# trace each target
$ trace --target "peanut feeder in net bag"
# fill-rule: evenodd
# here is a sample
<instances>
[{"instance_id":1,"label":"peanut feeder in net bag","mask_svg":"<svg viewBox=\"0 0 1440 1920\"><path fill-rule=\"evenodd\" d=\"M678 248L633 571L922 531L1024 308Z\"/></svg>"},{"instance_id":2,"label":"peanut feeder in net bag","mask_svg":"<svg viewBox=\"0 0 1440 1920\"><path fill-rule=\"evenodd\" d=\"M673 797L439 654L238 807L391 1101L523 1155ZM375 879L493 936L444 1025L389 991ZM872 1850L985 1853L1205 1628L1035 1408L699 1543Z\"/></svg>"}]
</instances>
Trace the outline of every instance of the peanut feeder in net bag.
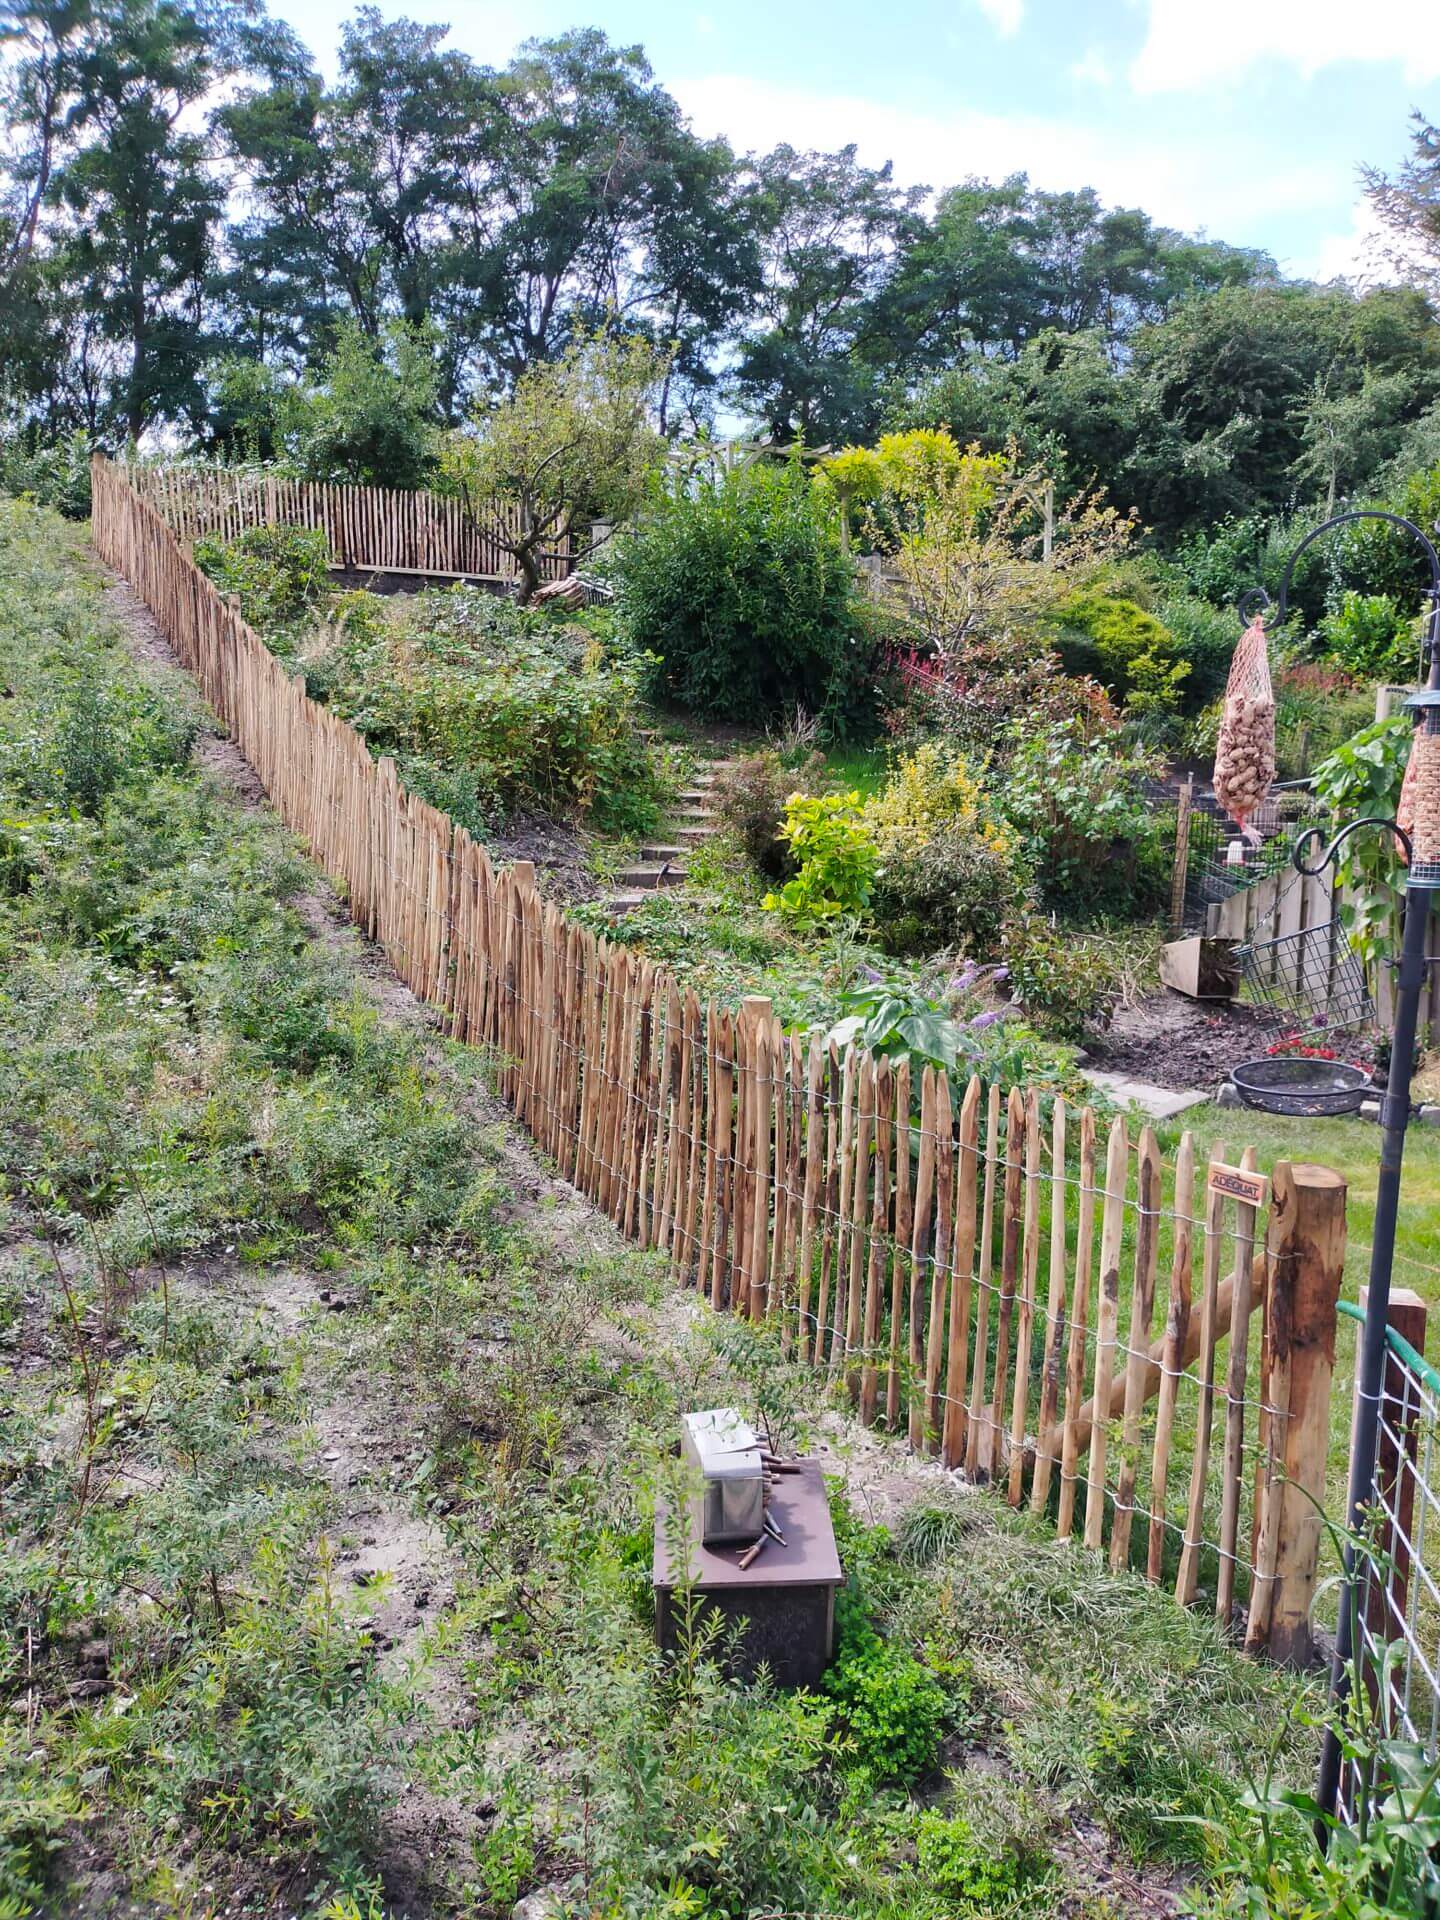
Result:
<instances>
[{"instance_id":1,"label":"peanut feeder in net bag","mask_svg":"<svg viewBox=\"0 0 1440 1920\"><path fill-rule=\"evenodd\" d=\"M1216 799L1243 825L1256 812L1267 795L1275 777L1275 703L1268 663L1265 629L1258 615L1244 632L1236 648L1227 684L1218 739L1213 782Z\"/></svg>"},{"instance_id":2,"label":"peanut feeder in net bag","mask_svg":"<svg viewBox=\"0 0 1440 1920\"><path fill-rule=\"evenodd\" d=\"M1440 731L1431 731L1431 716L1426 714L1415 731L1397 812L1398 825L1411 837L1415 866L1429 868L1440 862Z\"/></svg>"}]
</instances>

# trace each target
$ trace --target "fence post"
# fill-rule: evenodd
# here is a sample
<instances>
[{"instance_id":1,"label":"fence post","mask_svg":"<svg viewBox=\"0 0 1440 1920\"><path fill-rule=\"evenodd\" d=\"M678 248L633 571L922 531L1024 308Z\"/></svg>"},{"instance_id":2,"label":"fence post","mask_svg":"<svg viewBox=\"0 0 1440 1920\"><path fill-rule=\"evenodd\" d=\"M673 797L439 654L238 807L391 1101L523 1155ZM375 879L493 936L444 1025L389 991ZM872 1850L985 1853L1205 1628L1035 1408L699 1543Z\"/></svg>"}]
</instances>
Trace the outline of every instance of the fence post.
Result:
<instances>
[{"instance_id":1,"label":"fence post","mask_svg":"<svg viewBox=\"0 0 1440 1920\"><path fill-rule=\"evenodd\" d=\"M1178 794L1176 838L1170 907L1170 930L1172 937L1179 937L1184 928L1184 911L1188 872L1189 838L1194 786L1193 777L1187 777Z\"/></svg>"},{"instance_id":2,"label":"fence post","mask_svg":"<svg viewBox=\"0 0 1440 1920\"><path fill-rule=\"evenodd\" d=\"M1264 1378L1274 1407L1268 1418L1268 1452L1247 1638L1251 1651L1267 1648L1274 1659L1293 1666L1308 1664L1313 1652L1311 1612L1317 1574L1330 1430L1330 1404L1336 1340L1337 1306L1345 1262L1347 1182L1337 1173L1319 1166L1281 1162L1273 1168L1267 1245L1268 1301Z\"/></svg>"},{"instance_id":3,"label":"fence post","mask_svg":"<svg viewBox=\"0 0 1440 1920\"><path fill-rule=\"evenodd\" d=\"M1381 1646L1398 1637L1406 1620L1411 1563L1419 1431L1419 1399L1411 1385L1411 1368L1392 1350L1387 1351L1382 1390L1373 1505L1376 1572L1366 1583L1365 1620L1370 1633ZM1409 1289L1393 1289L1390 1296L1386 1325L1424 1357L1428 1307L1422 1297Z\"/></svg>"}]
</instances>

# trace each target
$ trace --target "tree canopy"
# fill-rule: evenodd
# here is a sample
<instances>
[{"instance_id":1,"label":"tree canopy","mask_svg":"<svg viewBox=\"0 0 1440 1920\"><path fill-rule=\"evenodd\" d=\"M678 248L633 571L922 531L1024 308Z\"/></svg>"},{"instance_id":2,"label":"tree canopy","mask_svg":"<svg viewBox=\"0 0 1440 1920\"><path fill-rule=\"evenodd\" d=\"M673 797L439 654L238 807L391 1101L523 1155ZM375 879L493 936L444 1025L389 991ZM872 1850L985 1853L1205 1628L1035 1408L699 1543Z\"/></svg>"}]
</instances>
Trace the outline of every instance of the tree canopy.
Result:
<instances>
[{"instance_id":1,"label":"tree canopy","mask_svg":"<svg viewBox=\"0 0 1440 1920\"><path fill-rule=\"evenodd\" d=\"M695 132L638 47L617 45L593 26L524 43L506 65L486 66L450 44L446 28L361 7L344 28L334 83L260 0L0 0L0 88L7 132L0 153L0 434L48 437L78 428L112 444L159 431L201 447L335 463L335 471L422 482L441 433L502 400L599 330L649 345L664 360L654 423L671 436L741 419L779 442L834 449L925 426L1046 464L1066 498L1096 484L1165 540L1214 518L1337 502L1435 445L1440 394L1440 159L1436 126L1417 115L1409 159L1395 174L1365 176L1404 285L1362 293L1286 280L1266 255L1166 229L1140 208L1107 206L1090 187L1044 190L1023 175L906 186L856 151L741 153Z\"/></svg>"}]
</instances>

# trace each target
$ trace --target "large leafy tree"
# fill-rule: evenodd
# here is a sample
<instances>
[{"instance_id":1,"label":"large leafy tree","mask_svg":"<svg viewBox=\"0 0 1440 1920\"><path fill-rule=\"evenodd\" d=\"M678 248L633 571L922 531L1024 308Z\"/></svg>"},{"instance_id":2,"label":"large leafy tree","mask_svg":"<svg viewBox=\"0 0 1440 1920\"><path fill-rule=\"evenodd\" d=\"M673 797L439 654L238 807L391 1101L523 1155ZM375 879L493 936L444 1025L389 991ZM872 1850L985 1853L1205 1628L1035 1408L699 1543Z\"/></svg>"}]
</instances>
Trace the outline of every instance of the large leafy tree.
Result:
<instances>
[{"instance_id":1,"label":"large leafy tree","mask_svg":"<svg viewBox=\"0 0 1440 1920\"><path fill-rule=\"evenodd\" d=\"M1440 127L1418 111L1412 117L1411 153L1393 176L1373 167L1362 170L1367 195L1386 232L1390 262L1409 280L1440 300Z\"/></svg>"},{"instance_id":2,"label":"large leafy tree","mask_svg":"<svg viewBox=\"0 0 1440 1920\"><path fill-rule=\"evenodd\" d=\"M223 184L212 166L205 107L216 86L249 65L283 59L294 44L288 30L266 22L256 0L204 0L199 6L156 0L5 0L0 32L10 45L6 84L8 208L0 227L0 300L28 302L29 410L51 418L64 410L135 437L157 416L196 420L203 403L198 371L208 347L207 283L223 204ZM43 366L34 354L37 340L49 347Z\"/></svg>"},{"instance_id":3,"label":"large leafy tree","mask_svg":"<svg viewBox=\"0 0 1440 1920\"><path fill-rule=\"evenodd\" d=\"M876 326L876 301L893 274L902 250L920 230L923 188L898 188L889 165L874 170L859 164L853 145L835 154L801 154L783 145L755 163L755 214L763 257L763 278L754 329L743 339L735 381L737 395L781 440L801 436L813 443L862 437L874 426L889 352Z\"/></svg>"},{"instance_id":4,"label":"large leafy tree","mask_svg":"<svg viewBox=\"0 0 1440 1920\"><path fill-rule=\"evenodd\" d=\"M1329 487L1323 465L1316 467L1315 452L1323 437L1315 410L1363 393L1378 375L1391 376L1384 395L1387 433L1420 413L1434 388L1434 355L1440 339L1433 314L1424 302L1383 290L1357 299L1342 290L1284 286L1228 289L1183 303L1163 324L1141 329L1134 341L1133 373L1145 389L1146 429L1129 463L1145 516L1164 530L1230 513L1275 512ZM1396 410L1394 378L1408 378L1405 403ZM1351 467L1343 481L1357 483L1368 476Z\"/></svg>"},{"instance_id":5,"label":"large leafy tree","mask_svg":"<svg viewBox=\"0 0 1440 1920\"><path fill-rule=\"evenodd\" d=\"M998 183L973 179L939 195L933 218L919 229L879 302L878 323L890 341L896 363L908 374L952 364L966 353L1014 359L1043 334L1096 332L1116 355L1138 326L1160 318L1184 297L1273 275L1273 265L1262 255L1186 238L1154 225L1139 209L1106 209L1092 189L1060 193L1035 190L1022 174Z\"/></svg>"},{"instance_id":6,"label":"large leafy tree","mask_svg":"<svg viewBox=\"0 0 1440 1920\"><path fill-rule=\"evenodd\" d=\"M339 84L327 92L314 73L291 75L226 107L220 121L252 191L256 210L236 234L230 288L250 343L313 353L341 311L374 336L389 312L416 326L433 322L441 349L442 402L453 413L474 384L512 384L528 367L557 355L574 334L606 321L679 344L675 371L692 392L709 384L715 343L740 312L757 277L756 256L729 147L696 139L637 48L616 48L596 29L526 44L503 72L486 69L444 46L445 32L362 9L344 33Z\"/></svg>"}]
</instances>

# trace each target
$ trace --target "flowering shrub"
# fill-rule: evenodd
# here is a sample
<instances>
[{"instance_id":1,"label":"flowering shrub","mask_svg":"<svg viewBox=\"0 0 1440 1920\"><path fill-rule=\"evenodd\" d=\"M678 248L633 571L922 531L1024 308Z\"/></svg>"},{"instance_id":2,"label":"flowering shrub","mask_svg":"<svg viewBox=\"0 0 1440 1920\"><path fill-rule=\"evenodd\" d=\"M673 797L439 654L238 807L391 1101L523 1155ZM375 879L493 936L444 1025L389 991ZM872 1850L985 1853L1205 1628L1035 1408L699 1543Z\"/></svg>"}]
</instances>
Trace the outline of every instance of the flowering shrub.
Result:
<instances>
[{"instance_id":1,"label":"flowering shrub","mask_svg":"<svg viewBox=\"0 0 1440 1920\"><path fill-rule=\"evenodd\" d=\"M965 761L932 740L899 762L886 787L866 804L865 819L878 847L881 865L876 884L876 916L884 946L894 953L959 946L983 955L996 950L1005 921L1023 907L1028 897L1027 875L1017 834L988 808L982 788Z\"/></svg>"}]
</instances>

